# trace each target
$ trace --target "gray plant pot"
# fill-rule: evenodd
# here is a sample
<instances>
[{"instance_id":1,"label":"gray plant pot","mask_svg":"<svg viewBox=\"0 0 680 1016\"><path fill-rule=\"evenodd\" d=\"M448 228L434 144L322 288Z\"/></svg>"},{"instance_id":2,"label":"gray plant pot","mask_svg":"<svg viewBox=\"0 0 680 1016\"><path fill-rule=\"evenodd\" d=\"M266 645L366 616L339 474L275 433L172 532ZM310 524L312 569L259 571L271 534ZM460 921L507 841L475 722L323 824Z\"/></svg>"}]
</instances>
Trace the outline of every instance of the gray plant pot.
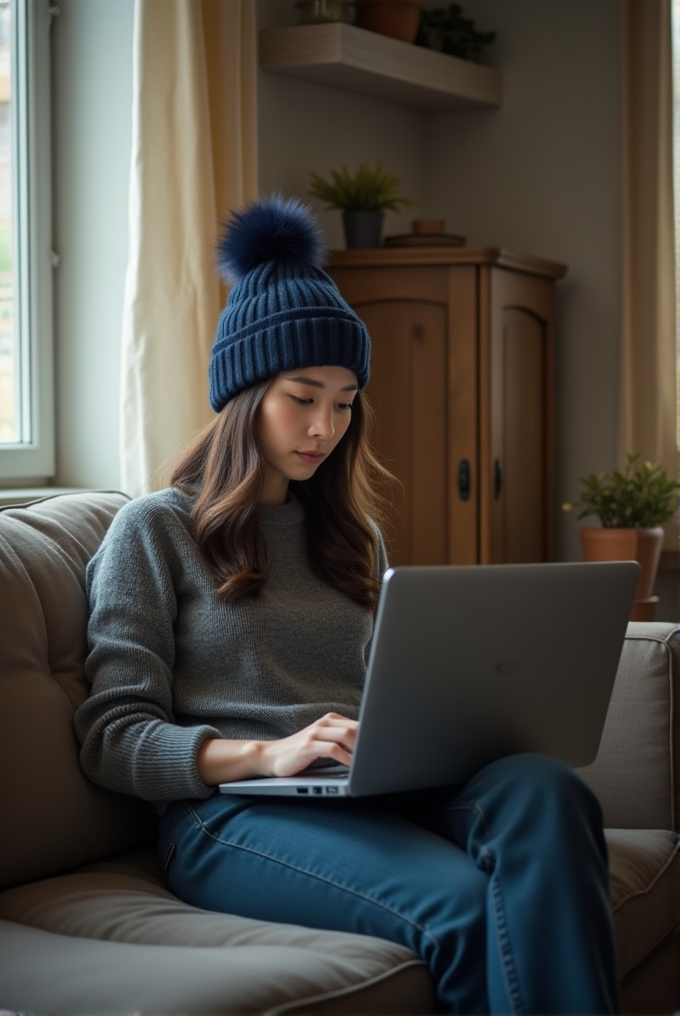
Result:
<instances>
[{"instance_id":1,"label":"gray plant pot","mask_svg":"<svg viewBox=\"0 0 680 1016\"><path fill-rule=\"evenodd\" d=\"M384 213L380 211L364 210L350 210L342 212L346 248L366 248L379 247L380 243Z\"/></svg>"}]
</instances>

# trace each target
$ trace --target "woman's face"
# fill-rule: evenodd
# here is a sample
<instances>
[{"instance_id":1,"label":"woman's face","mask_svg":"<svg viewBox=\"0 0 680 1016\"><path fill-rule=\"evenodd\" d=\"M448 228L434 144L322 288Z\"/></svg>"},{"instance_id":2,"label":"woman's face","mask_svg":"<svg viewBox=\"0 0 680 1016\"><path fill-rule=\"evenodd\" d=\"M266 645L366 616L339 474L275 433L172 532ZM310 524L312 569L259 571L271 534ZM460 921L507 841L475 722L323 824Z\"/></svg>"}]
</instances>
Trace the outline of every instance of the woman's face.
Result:
<instances>
[{"instance_id":1,"label":"woman's face","mask_svg":"<svg viewBox=\"0 0 680 1016\"><path fill-rule=\"evenodd\" d=\"M265 469L264 504L283 504L286 500L289 480L308 480L342 439L350 424L352 402L359 387L356 375L348 369L335 366L325 366L298 369L279 373L267 390L258 410L258 433Z\"/></svg>"}]
</instances>

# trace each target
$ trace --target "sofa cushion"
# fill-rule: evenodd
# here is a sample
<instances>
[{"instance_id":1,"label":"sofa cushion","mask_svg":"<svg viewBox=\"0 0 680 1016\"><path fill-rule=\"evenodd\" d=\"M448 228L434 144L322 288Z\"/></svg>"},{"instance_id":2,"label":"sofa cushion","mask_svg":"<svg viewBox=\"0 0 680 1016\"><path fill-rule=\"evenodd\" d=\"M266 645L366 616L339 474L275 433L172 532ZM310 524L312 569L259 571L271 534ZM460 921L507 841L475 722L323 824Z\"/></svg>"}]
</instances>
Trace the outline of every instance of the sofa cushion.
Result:
<instances>
[{"instance_id":1,"label":"sofa cushion","mask_svg":"<svg viewBox=\"0 0 680 1016\"><path fill-rule=\"evenodd\" d=\"M240 948L200 948L127 944L75 939L0 921L0 951L4 970L2 976L3 1005L15 1012L39 1012L81 1014L112 1012L134 1012L176 1014L233 1014L303 1012L308 1004L314 1013L423 1013L434 1012L434 994L425 966L404 949L378 940L346 935L344 941L324 935L302 947L285 942L285 928L279 944L245 944Z\"/></svg>"},{"instance_id":2,"label":"sofa cushion","mask_svg":"<svg viewBox=\"0 0 680 1016\"><path fill-rule=\"evenodd\" d=\"M164 888L152 857L131 855L0 893L1 1004L16 1011L82 1012L251 1013L302 1011L308 1003L315 1013L349 1012L433 1012L435 1005L434 990L426 966L404 947L370 937L263 922L201 910L182 903Z\"/></svg>"},{"instance_id":3,"label":"sofa cushion","mask_svg":"<svg viewBox=\"0 0 680 1016\"><path fill-rule=\"evenodd\" d=\"M628 829L673 829L680 825L679 782L677 768L680 761L680 718L677 701L680 684L680 630L672 623L629 623L598 756L593 764L578 771L598 796L603 806L605 827Z\"/></svg>"},{"instance_id":4,"label":"sofa cushion","mask_svg":"<svg viewBox=\"0 0 680 1016\"><path fill-rule=\"evenodd\" d=\"M0 888L39 877L122 850L150 837L152 827L148 806L94 786L86 779L78 764L78 747L73 728L73 713L89 692L82 668L86 651L86 604L83 581L87 563L101 541L112 518L128 498L114 492L62 496L0 511L0 741L2 748L0 791L4 816L11 816L11 835L0 835Z\"/></svg>"},{"instance_id":5,"label":"sofa cushion","mask_svg":"<svg viewBox=\"0 0 680 1016\"><path fill-rule=\"evenodd\" d=\"M608 830L606 835L609 852L611 893L618 949L620 977L624 977L680 925L680 846L677 835L667 830Z\"/></svg>"}]
</instances>

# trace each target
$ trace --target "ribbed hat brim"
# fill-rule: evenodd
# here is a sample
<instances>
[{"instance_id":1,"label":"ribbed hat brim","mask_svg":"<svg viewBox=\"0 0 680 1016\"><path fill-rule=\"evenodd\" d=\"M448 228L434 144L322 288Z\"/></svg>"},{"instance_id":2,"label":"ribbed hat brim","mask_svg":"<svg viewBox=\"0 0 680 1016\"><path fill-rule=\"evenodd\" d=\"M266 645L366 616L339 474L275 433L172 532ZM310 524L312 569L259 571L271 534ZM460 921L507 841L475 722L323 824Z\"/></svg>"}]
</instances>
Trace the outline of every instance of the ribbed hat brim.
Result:
<instances>
[{"instance_id":1,"label":"ribbed hat brim","mask_svg":"<svg viewBox=\"0 0 680 1016\"><path fill-rule=\"evenodd\" d=\"M291 318L290 312L272 315L271 319L248 324L237 334L232 333L221 342L219 337L214 345L209 372L211 406L218 412L232 396L258 382L286 370L325 365L342 366L356 373L360 389L368 383L370 368L370 341L365 327L358 317L340 314L333 308L332 316L324 315L320 308L297 309L295 317Z\"/></svg>"}]
</instances>

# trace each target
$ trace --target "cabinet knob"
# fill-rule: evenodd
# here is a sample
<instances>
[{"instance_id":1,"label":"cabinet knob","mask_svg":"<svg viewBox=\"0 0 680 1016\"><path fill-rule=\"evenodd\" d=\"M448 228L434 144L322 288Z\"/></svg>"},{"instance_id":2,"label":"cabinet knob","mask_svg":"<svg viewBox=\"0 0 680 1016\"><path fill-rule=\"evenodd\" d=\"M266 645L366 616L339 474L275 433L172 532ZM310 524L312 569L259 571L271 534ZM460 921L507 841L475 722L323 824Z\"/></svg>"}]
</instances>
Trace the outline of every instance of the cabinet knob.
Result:
<instances>
[{"instance_id":1,"label":"cabinet knob","mask_svg":"<svg viewBox=\"0 0 680 1016\"><path fill-rule=\"evenodd\" d=\"M504 478L503 468L499 459L494 459L494 474L493 481L494 499L498 500L500 498L503 486Z\"/></svg>"},{"instance_id":2,"label":"cabinet knob","mask_svg":"<svg viewBox=\"0 0 680 1016\"><path fill-rule=\"evenodd\" d=\"M420 342L424 341L425 335L425 330L423 325L417 324L412 325L412 334L415 340Z\"/></svg>"},{"instance_id":3,"label":"cabinet knob","mask_svg":"<svg viewBox=\"0 0 680 1016\"><path fill-rule=\"evenodd\" d=\"M470 496L470 465L468 459L462 459L458 468L457 481L459 496L462 501L468 500Z\"/></svg>"}]
</instances>

